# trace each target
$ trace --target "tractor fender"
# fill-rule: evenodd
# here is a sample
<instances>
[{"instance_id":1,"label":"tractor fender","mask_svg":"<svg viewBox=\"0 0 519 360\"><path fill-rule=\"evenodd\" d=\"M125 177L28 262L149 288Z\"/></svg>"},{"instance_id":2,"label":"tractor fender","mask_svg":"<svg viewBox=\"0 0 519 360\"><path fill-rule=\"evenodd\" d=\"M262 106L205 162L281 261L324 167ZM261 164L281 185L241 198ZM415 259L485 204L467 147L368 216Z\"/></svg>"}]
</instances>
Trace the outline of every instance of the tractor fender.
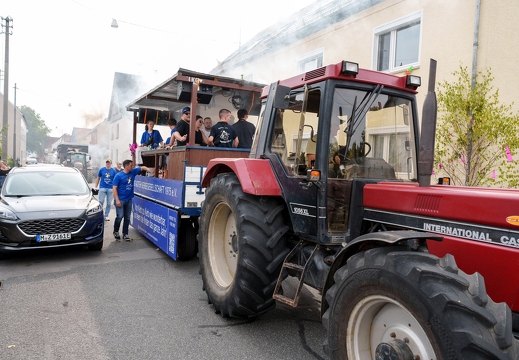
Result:
<instances>
[{"instance_id":1,"label":"tractor fender","mask_svg":"<svg viewBox=\"0 0 519 360\"><path fill-rule=\"evenodd\" d=\"M443 241L443 236L417 231L398 230L396 231L385 231L369 233L362 235L345 245L343 249L340 250L334 258L329 270L322 293L321 305L321 317L327 309L325 298L327 291L334 283L334 273L345 264L350 257L359 252L367 250L371 248L392 245L401 241L412 240L417 240L419 244L425 244L426 240Z\"/></svg>"},{"instance_id":2,"label":"tractor fender","mask_svg":"<svg viewBox=\"0 0 519 360\"><path fill-rule=\"evenodd\" d=\"M212 178L216 177L218 174L232 172L236 174L238 178L244 193L260 196L281 196L281 188L268 159L234 158L220 158L210 160L201 183L203 187L209 187Z\"/></svg>"}]
</instances>

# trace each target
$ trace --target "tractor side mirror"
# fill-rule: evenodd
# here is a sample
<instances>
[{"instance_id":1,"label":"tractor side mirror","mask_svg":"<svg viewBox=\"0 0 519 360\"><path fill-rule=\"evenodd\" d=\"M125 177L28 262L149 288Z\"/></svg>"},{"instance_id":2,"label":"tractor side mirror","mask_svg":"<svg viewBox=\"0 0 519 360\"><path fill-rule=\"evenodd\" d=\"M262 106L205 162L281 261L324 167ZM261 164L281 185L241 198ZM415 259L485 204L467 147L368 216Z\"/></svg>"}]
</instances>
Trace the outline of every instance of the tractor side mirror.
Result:
<instances>
[{"instance_id":1,"label":"tractor side mirror","mask_svg":"<svg viewBox=\"0 0 519 360\"><path fill-rule=\"evenodd\" d=\"M271 86L271 88L273 99L273 106L278 109L288 109L290 100L290 88L285 86L275 84L274 82Z\"/></svg>"}]
</instances>

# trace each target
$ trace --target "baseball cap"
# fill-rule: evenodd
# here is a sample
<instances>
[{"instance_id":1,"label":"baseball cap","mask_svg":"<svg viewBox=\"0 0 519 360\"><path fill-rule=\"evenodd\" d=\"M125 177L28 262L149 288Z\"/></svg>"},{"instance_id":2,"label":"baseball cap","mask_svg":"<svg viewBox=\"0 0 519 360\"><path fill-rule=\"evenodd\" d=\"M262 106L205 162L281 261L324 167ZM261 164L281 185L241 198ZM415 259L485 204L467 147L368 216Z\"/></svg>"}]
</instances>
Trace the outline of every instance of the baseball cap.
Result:
<instances>
[{"instance_id":1,"label":"baseball cap","mask_svg":"<svg viewBox=\"0 0 519 360\"><path fill-rule=\"evenodd\" d=\"M181 112L181 114L185 114L183 113L190 111L190 107L184 107Z\"/></svg>"},{"instance_id":2,"label":"baseball cap","mask_svg":"<svg viewBox=\"0 0 519 360\"><path fill-rule=\"evenodd\" d=\"M107 158L106 163L110 163L111 165L112 161L111 159L108 159Z\"/></svg>"}]
</instances>

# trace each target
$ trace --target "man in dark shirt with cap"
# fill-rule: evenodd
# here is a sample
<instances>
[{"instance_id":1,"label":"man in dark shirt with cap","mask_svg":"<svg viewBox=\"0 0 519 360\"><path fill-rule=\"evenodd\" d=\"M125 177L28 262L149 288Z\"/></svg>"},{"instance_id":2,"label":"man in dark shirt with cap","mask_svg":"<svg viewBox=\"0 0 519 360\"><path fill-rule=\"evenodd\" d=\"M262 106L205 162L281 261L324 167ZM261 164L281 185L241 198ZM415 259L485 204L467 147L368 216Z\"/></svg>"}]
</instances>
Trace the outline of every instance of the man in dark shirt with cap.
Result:
<instances>
[{"instance_id":1,"label":"man in dark shirt with cap","mask_svg":"<svg viewBox=\"0 0 519 360\"><path fill-rule=\"evenodd\" d=\"M177 146L185 146L189 141L190 111L190 107L184 107L181 112L181 120L177 123L175 131L172 136L177 140Z\"/></svg>"}]
</instances>

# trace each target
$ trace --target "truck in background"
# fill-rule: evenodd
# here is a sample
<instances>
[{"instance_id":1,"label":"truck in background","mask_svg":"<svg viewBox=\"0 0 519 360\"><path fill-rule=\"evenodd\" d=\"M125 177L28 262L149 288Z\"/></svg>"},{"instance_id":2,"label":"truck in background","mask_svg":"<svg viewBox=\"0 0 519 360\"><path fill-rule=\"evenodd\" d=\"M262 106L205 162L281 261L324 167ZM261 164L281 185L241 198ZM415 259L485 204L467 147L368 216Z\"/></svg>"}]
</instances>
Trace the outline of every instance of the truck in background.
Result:
<instances>
[{"instance_id":1,"label":"truck in background","mask_svg":"<svg viewBox=\"0 0 519 360\"><path fill-rule=\"evenodd\" d=\"M88 153L88 145L79 144L71 143L60 143L57 147L57 155L59 163L65 166L78 168L89 183L93 182L93 174L92 169L90 163L90 156Z\"/></svg>"}]
</instances>

